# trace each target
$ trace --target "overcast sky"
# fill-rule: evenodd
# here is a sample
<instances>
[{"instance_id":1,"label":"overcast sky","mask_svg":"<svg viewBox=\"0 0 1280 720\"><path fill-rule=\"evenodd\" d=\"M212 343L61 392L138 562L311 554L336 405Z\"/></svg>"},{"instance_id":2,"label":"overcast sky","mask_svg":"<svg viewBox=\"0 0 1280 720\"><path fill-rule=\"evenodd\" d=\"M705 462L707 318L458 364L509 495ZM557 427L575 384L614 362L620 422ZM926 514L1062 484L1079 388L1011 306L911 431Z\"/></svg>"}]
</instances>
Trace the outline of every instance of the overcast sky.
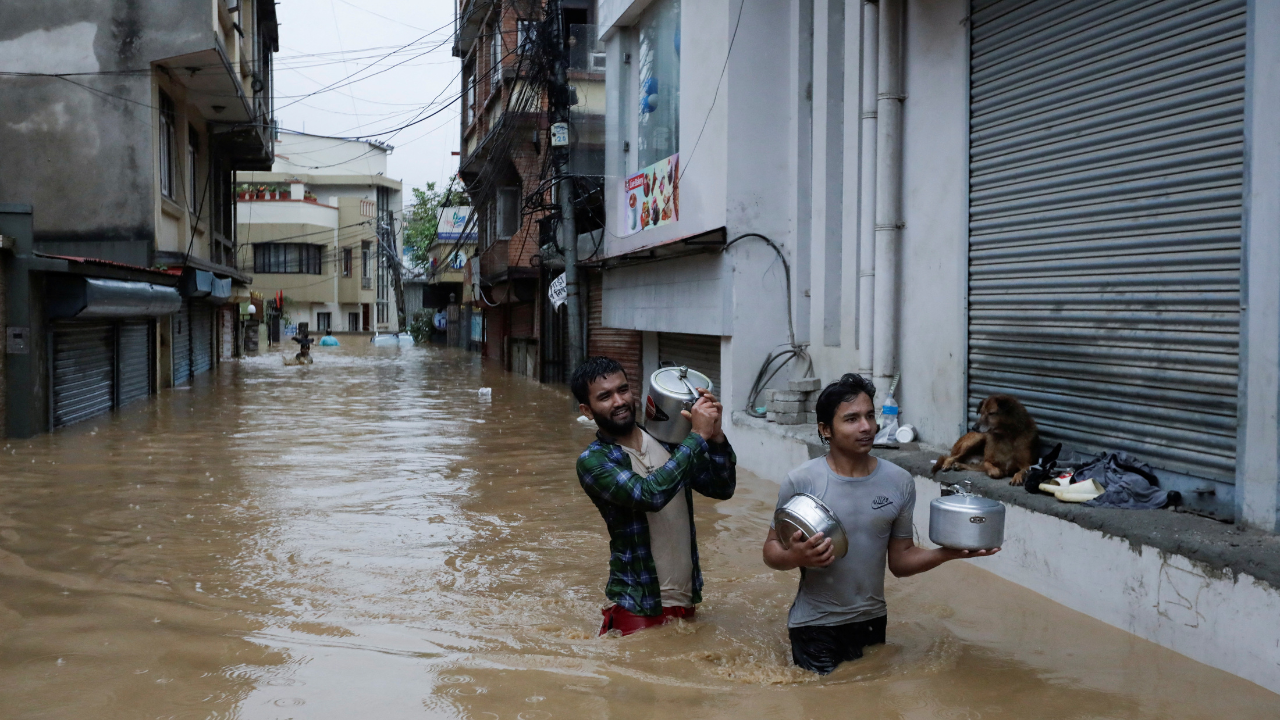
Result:
<instances>
[{"instance_id":1,"label":"overcast sky","mask_svg":"<svg viewBox=\"0 0 1280 720\"><path fill-rule=\"evenodd\" d=\"M398 132L375 137L394 146L387 175L404 181L406 205L411 199L410 189L434 181L443 186L457 169L459 136L458 103L453 102L460 87L460 62L451 55L455 0L282 0L277 7L280 29L280 46L275 69L277 116L282 127L318 135L361 136L393 130L413 120L417 123Z\"/></svg>"}]
</instances>

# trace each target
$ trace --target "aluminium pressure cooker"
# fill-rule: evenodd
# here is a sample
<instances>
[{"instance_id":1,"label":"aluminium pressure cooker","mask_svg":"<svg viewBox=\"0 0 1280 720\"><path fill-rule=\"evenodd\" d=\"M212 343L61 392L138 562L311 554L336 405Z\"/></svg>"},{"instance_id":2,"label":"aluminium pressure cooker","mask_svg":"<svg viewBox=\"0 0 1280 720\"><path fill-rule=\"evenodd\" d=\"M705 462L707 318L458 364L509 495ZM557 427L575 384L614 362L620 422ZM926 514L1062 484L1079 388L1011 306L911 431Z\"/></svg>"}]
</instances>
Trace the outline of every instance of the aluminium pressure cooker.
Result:
<instances>
[{"instance_id":1,"label":"aluminium pressure cooker","mask_svg":"<svg viewBox=\"0 0 1280 720\"><path fill-rule=\"evenodd\" d=\"M645 402L645 429L652 437L669 444L679 444L687 438L692 428L691 422L680 413L690 409L698 398L697 387L713 392L712 381L705 375L685 366L660 368L650 376L650 390Z\"/></svg>"},{"instance_id":2,"label":"aluminium pressure cooker","mask_svg":"<svg viewBox=\"0 0 1280 720\"><path fill-rule=\"evenodd\" d=\"M965 481L965 487L953 486L944 489L944 495L930 502L929 537L932 542L942 547L965 550L979 550L1000 547L1004 541L1005 506L1000 502L972 494L972 481Z\"/></svg>"}]
</instances>

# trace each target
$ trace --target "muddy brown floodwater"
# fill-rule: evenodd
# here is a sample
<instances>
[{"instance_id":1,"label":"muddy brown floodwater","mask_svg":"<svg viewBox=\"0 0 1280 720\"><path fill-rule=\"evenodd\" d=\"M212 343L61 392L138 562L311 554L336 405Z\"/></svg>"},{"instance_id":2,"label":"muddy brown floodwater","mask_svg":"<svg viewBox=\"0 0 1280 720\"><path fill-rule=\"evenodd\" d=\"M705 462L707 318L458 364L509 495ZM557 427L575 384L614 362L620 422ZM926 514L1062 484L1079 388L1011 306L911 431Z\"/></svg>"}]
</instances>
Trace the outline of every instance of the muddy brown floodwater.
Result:
<instances>
[{"instance_id":1,"label":"muddy brown floodwater","mask_svg":"<svg viewBox=\"0 0 1280 720\"><path fill-rule=\"evenodd\" d=\"M823 680L791 667L784 622L797 577L765 569L759 555L778 486L740 470L737 497L722 503L699 498L696 510L707 589L695 623L662 627L625 638L596 638L608 552L602 521L576 482L572 464L592 433L576 421L566 392L499 372L465 353L442 349L318 348L312 367L284 367L278 356L227 364L189 390L166 391L147 403L52 434L6 445L0 463L0 713L3 718L783 718L1276 718L1280 696L1080 615L974 567L955 563L910 580L889 582L889 642ZM492 404L477 403L480 386L493 387Z\"/></svg>"}]
</instances>

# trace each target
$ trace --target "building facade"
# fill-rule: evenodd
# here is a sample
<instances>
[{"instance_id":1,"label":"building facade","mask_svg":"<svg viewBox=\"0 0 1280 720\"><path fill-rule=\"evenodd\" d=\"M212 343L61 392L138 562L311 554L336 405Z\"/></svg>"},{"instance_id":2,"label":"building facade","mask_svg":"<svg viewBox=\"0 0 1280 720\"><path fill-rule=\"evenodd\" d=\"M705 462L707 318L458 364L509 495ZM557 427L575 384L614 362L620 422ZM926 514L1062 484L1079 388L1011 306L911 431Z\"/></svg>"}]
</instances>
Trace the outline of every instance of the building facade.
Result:
<instances>
[{"instance_id":1,"label":"building facade","mask_svg":"<svg viewBox=\"0 0 1280 720\"><path fill-rule=\"evenodd\" d=\"M774 479L822 450L811 427L785 427L756 416L762 370L777 348L800 359L773 377L774 388L809 369L826 383L849 371L870 375L883 396L896 380L895 398L925 444L946 448L972 424L979 401L997 391L1021 397L1047 441L1088 452L1126 452L1155 467L1162 488L1180 491L1186 511L1234 522L1239 532L1278 531L1277 410L1280 364L1280 127L1278 11L1275 3L1235 0L1157 2L1022 0L806 0L772 3L599 0L599 31L607 51L606 193L611 211L602 252L603 326L643 332L643 374L700 344L696 368L717 367L741 464ZM1231 617L1241 607L1261 618L1280 606L1280 590L1236 567L1225 574L1134 538L1108 538L1090 522L1026 512L1024 528L986 568L1126 630L1272 688L1280 686L1274 666L1249 660L1274 654L1275 632L1171 620L1181 598L1197 597L1196 618ZM1131 588L1158 588L1148 602L1116 603ZM918 480L922 500L937 495L937 483ZM1128 557L1163 557L1167 563L1128 562Z\"/></svg>"},{"instance_id":2,"label":"building facade","mask_svg":"<svg viewBox=\"0 0 1280 720\"><path fill-rule=\"evenodd\" d=\"M266 325L276 324L285 342L304 322L310 332L395 332L400 330L396 290L402 213L401 183L386 176L389 147L375 143L282 132L276 142L277 156L271 171L242 172L237 175L238 219L242 266L252 273L255 291L263 293L270 306ZM275 307L275 298L283 293L283 307Z\"/></svg>"},{"instance_id":3,"label":"building facade","mask_svg":"<svg viewBox=\"0 0 1280 720\"><path fill-rule=\"evenodd\" d=\"M996 391L1022 397L1048 439L1090 451L1121 450L1151 462L1200 512L1276 529L1275 428L1269 411L1275 367L1269 318L1279 304L1248 277L1271 262L1272 231L1270 183L1248 171L1272 145L1248 139L1268 136L1271 119L1250 109L1270 100L1264 67L1272 39L1254 33L1260 10L1243 1L1167 3L1140 10L1129 3L804 2L777 8L657 0L652 3L600 2L601 30L609 55L606 194L612 201L604 255L604 325L644 331L646 356L662 361L664 335L679 332L718 340L725 398L736 412L765 404L747 395L772 347L791 343L805 351L823 380L856 370L872 376L883 391L900 376L896 398L924 441L946 446L970 424L980 399ZM672 219L635 228L628 179L654 178L668 157L679 185Z\"/></svg>"},{"instance_id":4,"label":"building facade","mask_svg":"<svg viewBox=\"0 0 1280 720\"><path fill-rule=\"evenodd\" d=\"M186 383L215 366L224 329L234 333L235 311L226 303L247 293L248 276L237 267L233 175L237 169L270 167L272 152L272 58L279 44L273 3L182 0L178 2L107 2L59 9L40 2L8 2L0 10L0 87L6 99L0 110L0 151L6 159L0 193L16 242L6 273L9 286L5 325L28 340L9 347L7 432L18 437L70 424L130 404L163 388Z\"/></svg>"},{"instance_id":5,"label":"building facade","mask_svg":"<svg viewBox=\"0 0 1280 720\"><path fill-rule=\"evenodd\" d=\"M564 267L557 237L561 214L549 128L547 91L557 81L550 70L561 53L568 59L567 82L571 86L573 127L569 135L569 172L574 176L574 214L577 231L599 240L605 212L600 188L603 171L604 121L604 55L594 23L595 7L586 0L561 0L558 17L548 18L541 2L469 0L460 4L455 54L462 59L462 114L460 176L474 208L478 241L473 262L463 271L480 322L473 321L472 340L484 354L514 372L546 382L564 382L570 369L566 367L567 311L546 302L547 292Z\"/></svg>"}]
</instances>

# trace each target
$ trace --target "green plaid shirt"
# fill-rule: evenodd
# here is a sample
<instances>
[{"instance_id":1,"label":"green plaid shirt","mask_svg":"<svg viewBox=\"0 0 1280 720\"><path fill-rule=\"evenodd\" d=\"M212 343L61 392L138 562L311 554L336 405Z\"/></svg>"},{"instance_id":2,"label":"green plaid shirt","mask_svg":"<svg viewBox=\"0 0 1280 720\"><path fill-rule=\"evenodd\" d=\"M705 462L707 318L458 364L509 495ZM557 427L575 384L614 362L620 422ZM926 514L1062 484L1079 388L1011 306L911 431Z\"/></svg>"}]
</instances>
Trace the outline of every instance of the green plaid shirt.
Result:
<instances>
[{"instance_id":1,"label":"green plaid shirt","mask_svg":"<svg viewBox=\"0 0 1280 720\"><path fill-rule=\"evenodd\" d=\"M610 536L610 572L605 594L609 600L637 615L656 616L662 613L661 591L651 548L647 513L659 511L680 492L684 492L688 501L694 581L692 599L695 604L701 602L702 583L693 518L692 490L720 501L731 498L736 488L736 457L728 443L711 445L698 435L691 433L680 445L663 444L672 459L646 477L633 472L630 457L619 444L600 435L578 458L577 471L580 483L603 517Z\"/></svg>"}]
</instances>

